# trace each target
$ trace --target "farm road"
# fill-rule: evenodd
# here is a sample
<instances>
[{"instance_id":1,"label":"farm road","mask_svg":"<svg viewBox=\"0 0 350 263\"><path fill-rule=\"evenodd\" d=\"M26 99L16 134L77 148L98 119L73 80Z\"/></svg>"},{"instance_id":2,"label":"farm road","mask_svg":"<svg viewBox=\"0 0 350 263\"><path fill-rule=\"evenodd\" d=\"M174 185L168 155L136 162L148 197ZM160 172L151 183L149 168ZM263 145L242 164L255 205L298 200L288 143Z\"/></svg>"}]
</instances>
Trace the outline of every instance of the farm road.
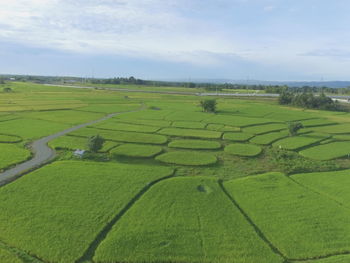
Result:
<instances>
[{"instance_id":1,"label":"farm road","mask_svg":"<svg viewBox=\"0 0 350 263\"><path fill-rule=\"evenodd\" d=\"M0 173L0 186L8 183L16 179L25 173L42 165L52 160L56 155L54 150L48 146L48 142L56 138L69 133L93 124L109 119L115 116L127 112L118 112L116 113L109 114L99 119L75 126L51 135L42 138L35 141L30 144L30 149L32 150L34 157L31 159L5 171L5 172Z\"/></svg>"}]
</instances>

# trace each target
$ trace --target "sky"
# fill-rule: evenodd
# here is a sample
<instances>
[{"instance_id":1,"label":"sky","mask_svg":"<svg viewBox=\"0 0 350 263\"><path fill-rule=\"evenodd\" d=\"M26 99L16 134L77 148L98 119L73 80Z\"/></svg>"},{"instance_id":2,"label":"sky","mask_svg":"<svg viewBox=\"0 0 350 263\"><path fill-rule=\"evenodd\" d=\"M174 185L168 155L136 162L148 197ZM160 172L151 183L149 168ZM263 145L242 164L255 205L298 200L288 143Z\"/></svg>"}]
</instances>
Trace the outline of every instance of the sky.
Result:
<instances>
[{"instance_id":1,"label":"sky","mask_svg":"<svg viewBox=\"0 0 350 263\"><path fill-rule=\"evenodd\" d=\"M0 0L0 73L5 74L55 75L90 77L100 77L133 76L145 79L199 79L266 80L291 81L350 80L350 0L170 0Z\"/></svg>"}]
</instances>

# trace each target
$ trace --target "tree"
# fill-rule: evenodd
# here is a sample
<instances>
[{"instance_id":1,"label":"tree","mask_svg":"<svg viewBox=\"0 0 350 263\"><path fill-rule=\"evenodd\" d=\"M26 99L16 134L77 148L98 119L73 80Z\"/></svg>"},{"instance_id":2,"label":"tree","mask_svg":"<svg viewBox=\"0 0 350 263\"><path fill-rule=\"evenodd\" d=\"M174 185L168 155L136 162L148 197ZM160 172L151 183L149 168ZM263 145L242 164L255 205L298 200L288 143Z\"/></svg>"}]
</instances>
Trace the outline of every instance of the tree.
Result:
<instances>
[{"instance_id":1,"label":"tree","mask_svg":"<svg viewBox=\"0 0 350 263\"><path fill-rule=\"evenodd\" d=\"M103 146L105 139L99 135L97 135L89 137L88 142L88 149L92 152L98 152Z\"/></svg>"},{"instance_id":2,"label":"tree","mask_svg":"<svg viewBox=\"0 0 350 263\"><path fill-rule=\"evenodd\" d=\"M281 93L278 99L279 103L279 104L283 105L287 105L292 103L293 99L293 97L294 97L292 93L285 91Z\"/></svg>"},{"instance_id":3,"label":"tree","mask_svg":"<svg viewBox=\"0 0 350 263\"><path fill-rule=\"evenodd\" d=\"M303 126L302 123L298 122L291 122L288 124L288 128L290 136L295 136L300 129L304 127Z\"/></svg>"},{"instance_id":4,"label":"tree","mask_svg":"<svg viewBox=\"0 0 350 263\"><path fill-rule=\"evenodd\" d=\"M4 78L0 77L0 84L5 84L5 82Z\"/></svg>"},{"instance_id":5,"label":"tree","mask_svg":"<svg viewBox=\"0 0 350 263\"><path fill-rule=\"evenodd\" d=\"M3 87L3 92L6 93L12 92L12 89L8 87L4 88Z\"/></svg>"},{"instance_id":6,"label":"tree","mask_svg":"<svg viewBox=\"0 0 350 263\"><path fill-rule=\"evenodd\" d=\"M215 99L206 99L208 100L203 100L200 102L200 106L201 106L203 111L205 112L209 112L214 113L216 112L216 107L217 103Z\"/></svg>"}]
</instances>

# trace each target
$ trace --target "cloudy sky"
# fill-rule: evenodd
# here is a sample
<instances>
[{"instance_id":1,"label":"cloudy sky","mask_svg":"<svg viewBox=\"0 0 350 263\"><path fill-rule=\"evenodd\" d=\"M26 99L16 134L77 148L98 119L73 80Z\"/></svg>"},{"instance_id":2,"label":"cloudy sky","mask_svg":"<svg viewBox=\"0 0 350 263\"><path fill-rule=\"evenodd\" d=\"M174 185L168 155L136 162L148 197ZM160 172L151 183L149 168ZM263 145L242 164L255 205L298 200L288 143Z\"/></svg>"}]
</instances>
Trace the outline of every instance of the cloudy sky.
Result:
<instances>
[{"instance_id":1,"label":"cloudy sky","mask_svg":"<svg viewBox=\"0 0 350 263\"><path fill-rule=\"evenodd\" d=\"M215 79L219 78L238 79L279 80L350 80L350 0L153 0L0 0L0 73L89 76L101 77L124 76L133 76L150 79L184 79L195 78Z\"/></svg>"}]
</instances>

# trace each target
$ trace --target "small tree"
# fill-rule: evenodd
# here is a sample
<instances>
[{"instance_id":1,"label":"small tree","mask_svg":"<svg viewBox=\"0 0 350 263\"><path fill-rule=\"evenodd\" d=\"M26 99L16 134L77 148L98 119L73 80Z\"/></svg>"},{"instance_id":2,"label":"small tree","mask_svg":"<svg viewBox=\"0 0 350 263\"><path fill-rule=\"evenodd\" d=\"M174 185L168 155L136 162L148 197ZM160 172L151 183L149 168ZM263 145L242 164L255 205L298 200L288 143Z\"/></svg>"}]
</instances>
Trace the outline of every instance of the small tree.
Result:
<instances>
[{"instance_id":1,"label":"small tree","mask_svg":"<svg viewBox=\"0 0 350 263\"><path fill-rule=\"evenodd\" d=\"M302 123L298 122L290 122L288 125L289 135L291 136L295 136L300 129L304 127L303 126Z\"/></svg>"},{"instance_id":2,"label":"small tree","mask_svg":"<svg viewBox=\"0 0 350 263\"><path fill-rule=\"evenodd\" d=\"M200 102L200 106L201 106L203 111L205 112L209 112L214 113L216 112L216 107L217 103L215 99L206 99L208 100L203 100Z\"/></svg>"},{"instance_id":3,"label":"small tree","mask_svg":"<svg viewBox=\"0 0 350 263\"><path fill-rule=\"evenodd\" d=\"M94 153L99 151L103 146L105 139L99 135L97 135L89 137L88 142L88 147L89 151L94 152Z\"/></svg>"},{"instance_id":4,"label":"small tree","mask_svg":"<svg viewBox=\"0 0 350 263\"><path fill-rule=\"evenodd\" d=\"M12 92L12 89L8 87L4 88L3 87L3 91L4 93L8 93Z\"/></svg>"}]
</instances>

